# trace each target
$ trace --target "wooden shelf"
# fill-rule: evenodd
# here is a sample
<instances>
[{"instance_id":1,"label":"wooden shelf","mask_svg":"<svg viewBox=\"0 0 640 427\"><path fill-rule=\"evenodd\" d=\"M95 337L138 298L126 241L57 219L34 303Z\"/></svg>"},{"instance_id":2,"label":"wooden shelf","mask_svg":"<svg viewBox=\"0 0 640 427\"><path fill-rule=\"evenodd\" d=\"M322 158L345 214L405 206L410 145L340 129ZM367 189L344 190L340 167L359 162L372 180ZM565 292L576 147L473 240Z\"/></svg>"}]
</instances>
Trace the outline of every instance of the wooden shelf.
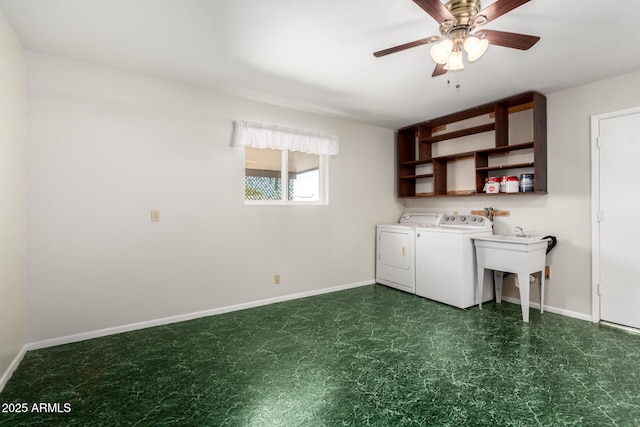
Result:
<instances>
[{"instance_id":1,"label":"wooden shelf","mask_svg":"<svg viewBox=\"0 0 640 427\"><path fill-rule=\"evenodd\" d=\"M528 163L512 164L495 166L485 167L480 167L476 168L476 171L492 171L510 169L517 169L522 168L533 167L534 166L534 162L530 162Z\"/></svg>"},{"instance_id":2,"label":"wooden shelf","mask_svg":"<svg viewBox=\"0 0 640 427\"><path fill-rule=\"evenodd\" d=\"M420 142L434 143L457 138L468 136L491 131L495 131L495 123L491 123L482 125L469 128L457 131L441 134L435 136L420 138Z\"/></svg>"},{"instance_id":3,"label":"wooden shelf","mask_svg":"<svg viewBox=\"0 0 640 427\"><path fill-rule=\"evenodd\" d=\"M399 166L415 166L429 164L433 162L433 159L430 159L426 160L417 160L399 163Z\"/></svg>"},{"instance_id":4,"label":"wooden shelf","mask_svg":"<svg viewBox=\"0 0 640 427\"><path fill-rule=\"evenodd\" d=\"M546 96L536 92L527 92L510 97L409 126L398 130L397 147L398 183L398 198L411 198L470 196L488 196L482 192L486 178L493 172L514 169L530 169L534 176L534 192L516 193L500 193L495 195L547 194L547 133ZM433 156L433 145L446 141L494 131L494 146L486 149L486 137L483 141L484 147L476 150L454 153L441 156ZM474 164L469 173L475 176L475 189L451 191L447 187L448 165L453 162L472 158ZM532 110L532 127L533 141L509 145L509 115L525 110ZM491 122L443 133L439 133L450 124L486 115ZM432 178L433 191L421 192L416 189L417 181L425 178ZM417 167L430 164L433 166L433 173L421 174ZM490 159L504 155L503 165L489 165ZM531 149L531 153L515 156L514 152ZM513 161L509 162L511 154L514 154ZM470 141L466 141L466 151Z\"/></svg>"},{"instance_id":5,"label":"wooden shelf","mask_svg":"<svg viewBox=\"0 0 640 427\"><path fill-rule=\"evenodd\" d=\"M521 192L511 193L486 193L482 192L478 193L463 193L464 190L459 190L456 192L449 192L446 194L435 194L434 192L424 193L419 193L414 196L408 196L403 198L411 199L447 197L496 197L505 196L510 197L515 196L538 195L545 195L549 193L546 191Z\"/></svg>"},{"instance_id":6,"label":"wooden shelf","mask_svg":"<svg viewBox=\"0 0 640 427\"><path fill-rule=\"evenodd\" d=\"M472 152L465 152L452 154L444 156L440 156L433 158L437 161L451 161L469 159L473 159L475 156L475 152L471 151Z\"/></svg>"},{"instance_id":7,"label":"wooden shelf","mask_svg":"<svg viewBox=\"0 0 640 427\"><path fill-rule=\"evenodd\" d=\"M426 160L421 160L405 162L399 164L400 167L406 167L422 165L429 164L440 161L445 160L456 160L469 159L474 158L476 151L470 151L468 152L455 153L449 155L433 157L432 159Z\"/></svg>"},{"instance_id":8,"label":"wooden shelf","mask_svg":"<svg viewBox=\"0 0 640 427\"><path fill-rule=\"evenodd\" d=\"M503 154L507 154L513 151L522 150L527 149L534 148L534 142L532 141L530 142L522 143L518 144L508 145L500 147L485 149L478 150L475 152L479 154L496 155Z\"/></svg>"},{"instance_id":9,"label":"wooden shelf","mask_svg":"<svg viewBox=\"0 0 640 427\"><path fill-rule=\"evenodd\" d=\"M413 180L427 178L433 178L434 175L432 174L421 174L417 175L413 175L403 176L399 177L399 179Z\"/></svg>"}]
</instances>

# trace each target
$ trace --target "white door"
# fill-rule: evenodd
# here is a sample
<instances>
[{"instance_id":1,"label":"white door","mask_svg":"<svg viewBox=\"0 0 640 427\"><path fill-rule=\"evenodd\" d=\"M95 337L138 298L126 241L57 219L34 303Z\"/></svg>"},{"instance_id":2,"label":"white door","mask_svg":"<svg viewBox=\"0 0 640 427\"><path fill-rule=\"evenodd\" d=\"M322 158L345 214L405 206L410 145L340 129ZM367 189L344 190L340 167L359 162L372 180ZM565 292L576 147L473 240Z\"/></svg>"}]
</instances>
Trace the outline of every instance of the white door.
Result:
<instances>
[{"instance_id":1,"label":"white door","mask_svg":"<svg viewBox=\"0 0 640 427\"><path fill-rule=\"evenodd\" d=\"M640 328L640 264L638 254L638 244L640 244L640 222L638 218L638 201L640 197L638 171L640 164L640 110L635 110L632 114L603 118L599 120L599 239L599 268L600 316L601 320L633 327Z\"/></svg>"}]
</instances>

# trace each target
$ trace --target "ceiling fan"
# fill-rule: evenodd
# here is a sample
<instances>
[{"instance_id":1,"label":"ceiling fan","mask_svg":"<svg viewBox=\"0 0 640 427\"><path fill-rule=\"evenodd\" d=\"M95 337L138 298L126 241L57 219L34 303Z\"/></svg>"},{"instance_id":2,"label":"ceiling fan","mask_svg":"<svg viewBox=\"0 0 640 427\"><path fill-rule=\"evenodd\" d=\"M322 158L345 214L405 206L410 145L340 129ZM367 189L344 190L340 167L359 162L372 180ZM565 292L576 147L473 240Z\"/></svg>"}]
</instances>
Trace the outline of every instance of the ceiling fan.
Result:
<instances>
[{"instance_id":1,"label":"ceiling fan","mask_svg":"<svg viewBox=\"0 0 640 427\"><path fill-rule=\"evenodd\" d=\"M481 0L451 0L444 4L439 0L412 0L439 23L441 36L432 36L379 51L375 52L374 56L379 57L429 43L440 42L433 45L430 52L436 66L432 75L434 77L445 73L450 70L459 70L464 68L462 53L463 49L467 52L467 59L472 62L480 58L486 51L489 44L522 50L528 50L541 38L537 36L493 30L483 29L473 32L477 27L484 25L526 3L531 0L498 0L481 11Z\"/></svg>"}]
</instances>

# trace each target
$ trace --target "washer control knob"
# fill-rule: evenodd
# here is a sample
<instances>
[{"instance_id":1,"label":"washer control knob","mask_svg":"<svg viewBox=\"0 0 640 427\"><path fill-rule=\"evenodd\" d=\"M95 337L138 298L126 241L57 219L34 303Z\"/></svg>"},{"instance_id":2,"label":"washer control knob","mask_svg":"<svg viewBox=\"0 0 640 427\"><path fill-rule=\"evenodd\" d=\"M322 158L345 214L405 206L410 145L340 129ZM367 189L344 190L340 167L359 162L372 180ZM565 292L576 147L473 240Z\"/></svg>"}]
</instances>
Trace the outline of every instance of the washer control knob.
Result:
<instances>
[{"instance_id":1,"label":"washer control knob","mask_svg":"<svg viewBox=\"0 0 640 427\"><path fill-rule=\"evenodd\" d=\"M482 217L478 219L478 222L483 222L484 221L484 217L483 219Z\"/></svg>"},{"instance_id":2,"label":"washer control knob","mask_svg":"<svg viewBox=\"0 0 640 427\"><path fill-rule=\"evenodd\" d=\"M471 220L473 222L474 222L478 219L476 217L472 217Z\"/></svg>"},{"instance_id":3,"label":"washer control knob","mask_svg":"<svg viewBox=\"0 0 640 427\"><path fill-rule=\"evenodd\" d=\"M461 216L460 219L461 221L465 221L466 219L466 217L465 216Z\"/></svg>"}]
</instances>

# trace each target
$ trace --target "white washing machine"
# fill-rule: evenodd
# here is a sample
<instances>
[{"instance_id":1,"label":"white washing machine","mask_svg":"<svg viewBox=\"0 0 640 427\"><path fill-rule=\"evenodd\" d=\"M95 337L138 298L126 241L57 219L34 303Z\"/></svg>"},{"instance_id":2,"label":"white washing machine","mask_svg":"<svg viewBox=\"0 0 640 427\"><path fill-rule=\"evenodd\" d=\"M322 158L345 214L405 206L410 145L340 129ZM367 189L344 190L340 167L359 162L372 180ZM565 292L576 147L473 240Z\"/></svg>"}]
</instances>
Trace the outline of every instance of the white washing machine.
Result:
<instances>
[{"instance_id":1,"label":"white washing machine","mask_svg":"<svg viewBox=\"0 0 640 427\"><path fill-rule=\"evenodd\" d=\"M483 216L465 215L444 215L441 220L438 227L415 228L416 281L415 288L417 295L456 307L467 308L479 303L476 293L476 262L472 237L492 234L492 223ZM484 281L485 284L481 301L485 302L494 299L491 277Z\"/></svg>"},{"instance_id":2,"label":"white washing machine","mask_svg":"<svg viewBox=\"0 0 640 427\"><path fill-rule=\"evenodd\" d=\"M415 231L417 227L427 230L437 227L443 214L405 213L397 224L385 224L377 225L376 250L376 282L385 285L414 294L416 293L415 256Z\"/></svg>"}]
</instances>

